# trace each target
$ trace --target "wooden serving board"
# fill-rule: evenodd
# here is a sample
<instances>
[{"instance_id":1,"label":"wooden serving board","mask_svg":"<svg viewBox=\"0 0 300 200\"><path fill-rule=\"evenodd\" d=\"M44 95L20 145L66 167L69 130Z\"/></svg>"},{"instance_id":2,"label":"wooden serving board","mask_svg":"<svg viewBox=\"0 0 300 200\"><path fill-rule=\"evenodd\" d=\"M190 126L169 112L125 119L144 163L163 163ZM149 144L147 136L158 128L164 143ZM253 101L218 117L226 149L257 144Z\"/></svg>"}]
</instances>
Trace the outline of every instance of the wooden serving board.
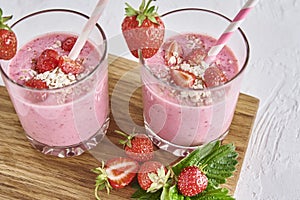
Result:
<instances>
[{"instance_id":1,"label":"wooden serving board","mask_svg":"<svg viewBox=\"0 0 300 200\"><path fill-rule=\"evenodd\" d=\"M139 128L143 126L142 108L139 71L137 63L123 58L109 56L109 87L110 91L112 112L111 117L111 121L107 136L101 144L96 147L93 151L87 152L77 157L63 159L41 154L31 147L20 124L5 87L0 87L0 199L23 199L21 200L61 199L65 200L70 199L94 199L94 185L96 175L90 171L92 169L100 165L100 160L122 155L122 151L121 146L117 144L119 138L112 132L122 126L123 131L128 131L132 130L133 123ZM237 170L232 178L230 178L225 186L233 195L238 180L241 168L258 107L259 101L255 98L244 94L240 94L234 117L229 134L223 142L226 143L234 143L239 154ZM101 193L102 199L129 199L134 190L131 186L124 189L112 191L110 195L106 195L104 191ZM155 153L155 158L164 162L178 159L170 154L158 149ZM126 98L130 99L129 105L123 104ZM128 120L128 109L132 120Z\"/></svg>"}]
</instances>

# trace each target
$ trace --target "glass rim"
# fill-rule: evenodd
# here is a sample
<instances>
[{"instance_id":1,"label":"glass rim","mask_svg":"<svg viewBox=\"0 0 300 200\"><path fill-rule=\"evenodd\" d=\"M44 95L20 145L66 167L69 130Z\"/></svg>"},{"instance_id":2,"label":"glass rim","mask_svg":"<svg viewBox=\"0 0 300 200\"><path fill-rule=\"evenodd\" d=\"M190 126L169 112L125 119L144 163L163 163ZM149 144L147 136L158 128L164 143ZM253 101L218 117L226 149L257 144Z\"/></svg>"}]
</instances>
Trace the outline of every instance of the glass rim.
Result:
<instances>
[{"instance_id":1,"label":"glass rim","mask_svg":"<svg viewBox=\"0 0 300 200\"><path fill-rule=\"evenodd\" d=\"M5 77L8 80L15 85L20 86L18 87L24 88L29 90L45 92L45 91L52 92L61 90L69 88L82 82L88 78L89 77L93 75L98 68L104 61L107 56L108 48L106 35L101 27L97 22L95 26L103 37L104 50L103 55L97 65L87 74L82 78L73 83L63 87L47 89L40 89L28 87L22 84L20 84L10 78L8 74L2 69L1 62L0 63L0 71ZM11 29L19 23L27 19L41 14L53 12L64 12L74 14L82 17L87 19L91 18L87 15L77 11L66 9L61 9L57 8L59 9L47 9L31 13L22 17L15 22L11 25ZM10 61L12 60L8 61L6 62L12 62Z\"/></svg>"},{"instance_id":2,"label":"glass rim","mask_svg":"<svg viewBox=\"0 0 300 200\"><path fill-rule=\"evenodd\" d=\"M139 52L139 61L142 66L143 67L156 79L160 82L168 86L178 90L191 91L208 91L220 89L227 86L228 85L236 79L241 76L241 75L245 70L247 65L248 65L250 54L250 47L249 42L243 30L239 27L236 31L238 31L242 37L243 40L246 48L246 57L241 69L238 72L233 78L223 84L207 88L196 88L198 89L181 87L164 80L160 79L158 76L153 73L149 66L146 65L145 60L141 55L142 55L140 49ZM230 23L233 21L228 17L218 12L212 10L201 8L183 8L181 9L177 9L169 11L159 16L162 17L162 18L171 14L180 12L185 11L199 11L214 15L219 17L222 18ZM220 34L222 33L221 31Z\"/></svg>"}]
</instances>

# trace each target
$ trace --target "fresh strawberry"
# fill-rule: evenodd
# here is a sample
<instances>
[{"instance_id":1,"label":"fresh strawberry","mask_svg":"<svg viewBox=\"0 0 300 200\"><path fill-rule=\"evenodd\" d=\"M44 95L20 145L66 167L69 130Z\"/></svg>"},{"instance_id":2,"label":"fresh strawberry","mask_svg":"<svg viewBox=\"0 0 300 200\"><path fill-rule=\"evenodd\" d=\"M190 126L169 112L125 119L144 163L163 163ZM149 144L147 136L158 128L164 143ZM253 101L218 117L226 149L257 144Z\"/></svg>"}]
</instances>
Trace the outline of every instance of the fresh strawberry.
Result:
<instances>
[{"instance_id":1,"label":"fresh strawberry","mask_svg":"<svg viewBox=\"0 0 300 200\"><path fill-rule=\"evenodd\" d=\"M41 80L32 78L32 79L27 80L24 85L28 87L34 88L37 89L44 89L48 88L47 84L45 84L47 83Z\"/></svg>"},{"instance_id":2,"label":"fresh strawberry","mask_svg":"<svg viewBox=\"0 0 300 200\"><path fill-rule=\"evenodd\" d=\"M147 191L148 192L154 192L162 188L166 183L170 176L170 171L165 168L163 164L157 161L147 161L142 164L139 170L137 175L139 184L142 189Z\"/></svg>"},{"instance_id":3,"label":"fresh strawberry","mask_svg":"<svg viewBox=\"0 0 300 200\"><path fill-rule=\"evenodd\" d=\"M84 68L81 62L77 61L77 60L75 61L71 59L66 56L63 56L59 58L59 63L58 65L65 74L69 74L70 73L74 75L77 75L83 72L84 70Z\"/></svg>"},{"instance_id":4,"label":"fresh strawberry","mask_svg":"<svg viewBox=\"0 0 300 200\"><path fill-rule=\"evenodd\" d=\"M135 160L140 162L144 162L149 160L153 158L154 152L154 147L152 142L149 138L149 137L144 134L138 134L133 132L133 134L129 135L120 131L115 130L115 132L127 138L125 139L127 140L121 140L120 143L124 145L124 149L127 156Z\"/></svg>"},{"instance_id":5,"label":"fresh strawberry","mask_svg":"<svg viewBox=\"0 0 300 200\"><path fill-rule=\"evenodd\" d=\"M168 66L174 66L180 64L182 61L183 54L183 50L181 46L175 40L171 42L170 42L167 44L166 45L164 53L165 64Z\"/></svg>"},{"instance_id":6,"label":"fresh strawberry","mask_svg":"<svg viewBox=\"0 0 300 200\"><path fill-rule=\"evenodd\" d=\"M195 49L194 49L187 55L185 59L187 60L190 65L201 65L201 63L204 59L206 55L206 52L203 50L205 49L197 48Z\"/></svg>"},{"instance_id":7,"label":"fresh strawberry","mask_svg":"<svg viewBox=\"0 0 300 200\"><path fill-rule=\"evenodd\" d=\"M2 10L0 7L0 59L7 60L9 60L15 56L17 49L17 39L15 34L6 23L6 22L12 18L12 16L4 17L2 15Z\"/></svg>"},{"instance_id":8,"label":"fresh strawberry","mask_svg":"<svg viewBox=\"0 0 300 200\"><path fill-rule=\"evenodd\" d=\"M214 66L207 68L204 73L203 77L204 81L206 87L212 87L217 86L221 84L223 84L228 81L226 76L225 75L218 67L212 67Z\"/></svg>"},{"instance_id":9,"label":"fresh strawberry","mask_svg":"<svg viewBox=\"0 0 300 200\"><path fill-rule=\"evenodd\" d=\"M76 42L77 38L75 37L69 37L65 39L62 43L62 49L66 51L71 51L71 50Z\"/></svg>"},{"instance_id":10,"label":"fresh strawberry","mask_svg":"<svg viewBox=\"0 0 300 200\"><path fill-rule=\"evenodd\" d=\"M178 69L170 69L170 74L171 78L174 82L177 85L181 87L190 88L192 87L196 79L195 75L189 72Z\"/></svg>"},{"instance_id":11,"label":"fresh strawberry","mask_svg":"<svg viewBox=\"0 0 300 200\"><path fill-rule=\"evenodd\" d=\"M156 11L158 9L154 6L149 6L153 0L148 0L146 5L145 0L143 0L140 6L138 11L133 8L128 4L126 2L126 6L125 10L126 12L126 16L122 23L122 32L125 39L128 47L132 54L138 59L138 51L140 48L143 58L149 58L156 54L163 42L165 31L165 27L163 22L159 16Z\"/></svg>"},{"instance_id":12,"label":"fresh strawberry","mask_svg":"<svg viewBox=\"0 0 300 200\"><path fill-rule=\"evenodd\" d=\"M208 179L204 173L196 166L187 166L189 167L185 167L181 172L178 177L178 181L177 186L182 195L187 196L189 197L194 196L200 193L206 189L208 184Z\"/></svg>"},{"instance_id":13,"label":"fresh strawberry","mask_svg":"<svg viewBox=\"0 0 300 200\"><path fill-rule=\"evenodd\" d=\"M58 66L59 62L59 57L58 52L52 49L47 49L43 51L37 59L37 61L35 67L35 71L37 71L39 73L43 73L47 71L50 71L54 69Z\"/></svg>"},{"instance_id":14,"label":"fresh strawberry","mask_svg":"<svg viewBox=\"0 0 300 200\"><path fill-rule=\"evenodd\" d=\"M99 199L97 191L106 188L106 189L108 193L111 188L119 189L124 187L131 183L135 176L139 168L139 164L136 161L129 158L117 157L119 158L115 158L108 160L105 165L102 161L102 166L94 169L92 171L98 175L96 179L95 195L97 199Z\"/></svg>"}]
</instances>

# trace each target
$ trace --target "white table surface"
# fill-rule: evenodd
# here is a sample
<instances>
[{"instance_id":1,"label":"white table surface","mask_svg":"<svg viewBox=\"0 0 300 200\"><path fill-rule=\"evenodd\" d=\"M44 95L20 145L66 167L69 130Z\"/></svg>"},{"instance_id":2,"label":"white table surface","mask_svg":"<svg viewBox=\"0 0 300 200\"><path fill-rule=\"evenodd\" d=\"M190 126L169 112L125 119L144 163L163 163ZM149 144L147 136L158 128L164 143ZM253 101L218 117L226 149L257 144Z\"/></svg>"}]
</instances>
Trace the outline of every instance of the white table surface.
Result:
<instances>
[{"instance_id":1,"label":"white table surface","mask_svg":"<svg viewBox=\"0 0 300 200\"><path fill-rule=\"evenodd\" d=\"M256 97L260 99L259 111L248 149L235 196L239 200L250 200L254 199L261 200L293 200L300 199L300 124L300 22L300 0L265 0L260 2L247 18L242 27L249 39L252 51L250 63L246 72L242 88L242 92ZM13 14L15 20L34 11L49 8L65 8L77 10L87 14L91 13L97 1L92 0L0 0L0 6L6 14ZM188 7L198 7L207 8L219 11L232 18L243 5L246 0L205 0L159 0L155 3L159 6L159 12L163 13L172 9ZM120 36L121 32L120 25L124 16L124 0L111 0L108 5L102 17L99 21L109 38ZM135 7L141 2L136 0L126 0ZM0 85L4 84L0 77Z\"/></svg>"}]
</instances>

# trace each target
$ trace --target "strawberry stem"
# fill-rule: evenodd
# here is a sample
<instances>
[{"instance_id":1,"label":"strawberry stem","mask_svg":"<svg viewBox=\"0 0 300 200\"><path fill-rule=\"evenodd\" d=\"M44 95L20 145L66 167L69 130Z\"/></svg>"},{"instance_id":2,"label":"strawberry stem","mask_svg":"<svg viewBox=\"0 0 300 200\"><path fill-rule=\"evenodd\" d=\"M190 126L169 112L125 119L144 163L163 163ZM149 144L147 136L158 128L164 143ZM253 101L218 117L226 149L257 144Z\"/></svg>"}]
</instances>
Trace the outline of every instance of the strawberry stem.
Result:
<instances>
[{"instance_id":1,"label":"strawberry stem","mask_svg":"<svg viewBox=\"0 0 300 200\"><path fill-rule=\"evenodd\" d=\"M136 10L127 3L124 4L128 7L125 8L126 16L130 17L132 16L136 16L136 20L138 21L138 26L141 26L143 22L145 19L149 19L152 23L158 24L157 20L154 18L158 16L157 11L157 7L155 6L151 6L150 8L150 4L156 0L148 0L146 5L145 0L142 0L142 2L140 6L139 5L139 10Z\"/></svg>"},{"instance_id":2,"label":"strawberry stem","mask_svg":"<svg viewBox=\"0 0 300 200\"><path fill-rule=\"evenodd\" d=\"M3 13L2 9L0 7L0 29L12 30L11 29L6 23L8 21L11 19L12 19L13 16L11 15L12 16L8 16L2 17Z\"/></svg>"}]
</instances>

